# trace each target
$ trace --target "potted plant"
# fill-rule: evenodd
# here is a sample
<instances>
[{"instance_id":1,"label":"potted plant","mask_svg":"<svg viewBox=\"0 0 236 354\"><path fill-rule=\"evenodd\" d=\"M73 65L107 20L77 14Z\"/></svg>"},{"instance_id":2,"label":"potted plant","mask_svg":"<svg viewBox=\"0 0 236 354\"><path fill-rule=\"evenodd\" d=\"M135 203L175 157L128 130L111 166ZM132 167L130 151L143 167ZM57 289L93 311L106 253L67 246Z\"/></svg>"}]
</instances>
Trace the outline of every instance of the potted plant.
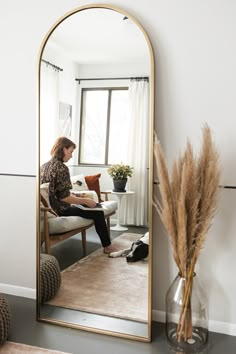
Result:
<instances>
[{"instance_id":1,"label":"potted plant","mask_svg":"<svg viewBox=\"0 0 236 354\"><path fill-rule=\"evenodd\" d=\"M114 188L113 191L118 192L124 192L126 191L125 188L127 181L128 177L132 177L133 169L133 168L128 165L125 165L121 163L122 164L117 164L111 165L108 169L108 173L113 179Z\"/></svg>"}]
</instances>

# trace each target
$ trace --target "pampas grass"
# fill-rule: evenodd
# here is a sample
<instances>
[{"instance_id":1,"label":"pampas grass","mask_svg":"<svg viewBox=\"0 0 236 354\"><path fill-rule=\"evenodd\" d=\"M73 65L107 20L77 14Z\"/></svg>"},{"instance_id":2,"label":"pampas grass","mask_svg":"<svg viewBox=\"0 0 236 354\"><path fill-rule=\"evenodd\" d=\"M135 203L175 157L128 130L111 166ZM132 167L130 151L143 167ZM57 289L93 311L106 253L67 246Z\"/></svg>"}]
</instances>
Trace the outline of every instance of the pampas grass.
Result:
<instances>
[{"instance_id":1,"label":"pampas grass","mask_svg":"<svg viewBox=\"0 0 236 354\"><path fill-rule=\"evenodd\" d=\"M202 147L198 158L194 157L193 148L188 140L185 151L173 164L172 171L169 173L163 152L160 143L156 141L154 149L161 201L154 197L154 205L167 232L170 238L173 250L173 257L178 268L180 276L186 278L186 285L183 304L177 331L177 337L179 342L183 333L183 327L186 326L186 311L190 303L190 299L194 269L201 250L203 246L214 215L216 211L218 190L220 176L219 159L219 155L213 142L209 126L206 123L203 128L203 136ZM191 327L191 325L188 318L188 327Z\"/></svg>"}]
</instances>

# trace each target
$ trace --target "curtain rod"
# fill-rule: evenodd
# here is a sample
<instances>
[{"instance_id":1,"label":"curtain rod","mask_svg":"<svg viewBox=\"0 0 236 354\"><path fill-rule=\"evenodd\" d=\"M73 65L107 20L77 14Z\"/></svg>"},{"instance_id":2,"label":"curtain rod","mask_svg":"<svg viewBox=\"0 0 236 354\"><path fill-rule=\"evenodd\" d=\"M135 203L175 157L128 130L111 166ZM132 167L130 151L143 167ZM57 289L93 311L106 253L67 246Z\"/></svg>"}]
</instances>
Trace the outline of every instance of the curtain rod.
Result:
<instances>
[{"instance_id":1,"label":"curtain rod","mask_svg":"<svg viewBox=\"0 0 236 354\"><path fill-rule=\"evenodd\" d=\"M51 66L55 69L59 71L63 71L63 69L51 63L50 62L43 59L40 60L45 63L50 66Z\"/></svg>"},{"instance_id":2,"label":"curtain rod","mask_svg":"<svg viewBox=\"0 0 236 354\"><path fill-rule=\"evenodd\" d=\"M74 80L79 82L80 85L80 81L85 81L102 80L135 80L139 81L143 80L149 82L149 77L119 77L115 78L77 78Z\"/></svg>"}]
</instances>

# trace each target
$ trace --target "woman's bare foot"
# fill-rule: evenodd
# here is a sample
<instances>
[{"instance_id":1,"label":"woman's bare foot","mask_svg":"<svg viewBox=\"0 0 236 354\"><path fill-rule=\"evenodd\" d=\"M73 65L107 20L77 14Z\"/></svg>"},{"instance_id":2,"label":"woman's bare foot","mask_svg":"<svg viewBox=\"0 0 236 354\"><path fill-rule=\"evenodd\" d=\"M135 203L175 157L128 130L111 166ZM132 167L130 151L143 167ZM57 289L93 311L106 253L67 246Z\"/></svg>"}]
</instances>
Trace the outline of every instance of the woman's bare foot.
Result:
<instances>
[{"instance_id":1,"label":"woman's bare foot","mask_svg":"<svg viewBox=\"0 0 236 354\"><path fill-rule=\"evenodd\" d=\"M105 247L104 248L103 252L106 254L110 254L111 252L115 252L119 249L117 247L111 244L109 246Z\"/></svg>"}]
</instances>

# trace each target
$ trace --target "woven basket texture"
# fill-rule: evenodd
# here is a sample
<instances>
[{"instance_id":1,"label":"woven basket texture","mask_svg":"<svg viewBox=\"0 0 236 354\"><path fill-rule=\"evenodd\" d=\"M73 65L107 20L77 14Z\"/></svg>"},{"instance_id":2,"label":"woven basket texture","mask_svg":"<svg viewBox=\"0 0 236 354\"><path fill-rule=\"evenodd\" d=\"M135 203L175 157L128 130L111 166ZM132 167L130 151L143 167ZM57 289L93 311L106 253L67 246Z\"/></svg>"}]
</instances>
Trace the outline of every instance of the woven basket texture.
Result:
<instances>
[{"instance_id":1,"label":"woven basket texture","mask_svg":"<svg viewBox=\"0 0 236 354\"><path fill-rule=\"evenodd\" d=\"M7 340L10 328L11 322L11 313L9 304L5 296L4 296L0 294L0 345L4 343Z\"/></svg>"},{"instance_id":2,"label":"woven basket texture","mask_svg":"<svg viewBox=\"0 0 236 354\"><path fill-rule=\"evenodd\" d=\"M57 260L54 256L45 254L41 254L40 257L40 297L41 303L45 302L53 298L60 287L61 283L61 276L59 264Z\"/></svg>"}]
</instances>

